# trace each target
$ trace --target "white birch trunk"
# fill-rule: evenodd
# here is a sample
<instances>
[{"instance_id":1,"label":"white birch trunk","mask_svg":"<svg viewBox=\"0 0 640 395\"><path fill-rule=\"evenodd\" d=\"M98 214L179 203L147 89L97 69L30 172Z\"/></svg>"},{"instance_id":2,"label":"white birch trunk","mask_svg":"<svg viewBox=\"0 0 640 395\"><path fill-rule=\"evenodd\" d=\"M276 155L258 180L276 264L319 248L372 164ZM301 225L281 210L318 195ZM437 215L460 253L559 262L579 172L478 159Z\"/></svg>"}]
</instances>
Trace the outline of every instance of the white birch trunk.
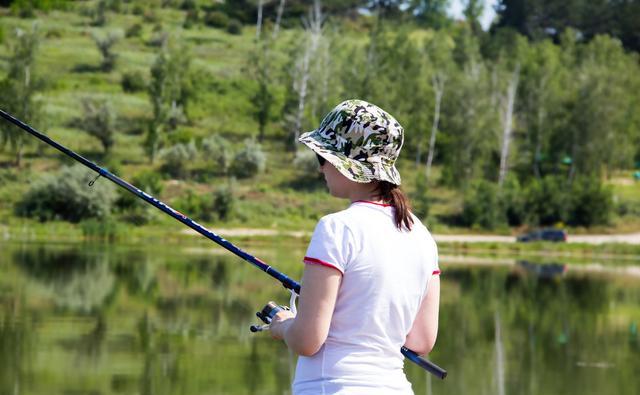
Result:
<instances>
[{"instance_id":1,"label":"white birch trunk","mask_svg":"<svg viewBox=\"0 0 640 395\"><path fill-rule=\"evenodd\" d=\"M274 29L272 33L272 39L275 40L279 34L279 30L281 21L285 6L286 0L281 0L278 8L277 13Z\"/></svg>"},{"instance_id":2,"label":"white birch trunk","mask_svg":"<svg viewBox=\"0 0 640 395\"><path fill-rule=\"evenodd\" d=\"M442 98L444 92L444 88L446 77L438 72L432 77L433 88L434 86L435 99L434 116L429 144L429 148L426 166L426 179L428 180L430 176L431 168L435 150L436 136L439 124L440 111Z\"/></svg>"},{"instance_id":3,"label":"white birch trunk","mask_svg":"<svg viewBox=\"0 0 640 395\"><path fill-rule=\"evenodd\" d=\"M503 123L503 129L499 176L498 184L501 188L508 172L508 160L510 148L510 143L512 135L513 121L513 113L517 89L519 79L520 65L518 64L515 69L509 82L505 99L503 100L504 106L502 117Z\"/></svg>"},{"instance_id":4,"label":"white birch trunk","mask_svg":"<svg viewBox=\"0 0 640 395\"><path fill-rule=\"evenodd\" d=\"M262 23L263 5L263 1L265 0L259 0L258 5L258 11L256 27L256 40L260 40L261 35Z\"/></svg>"},{"instance_id":5,"label":"white birch trunk","mask_svg":"<svg viewBox=\"0 0 640 395\"><path fill-rule=\"evenodd\" d=\"M316 52L322 35L322 25L321 0L314 0L314 6L311 12L309 21L305 23L305 29L307 32L309 44L305 49L301 66L301 75L298 92L299 94L298 106L295 118L294 127L294 146L297 141L302 125L302 120L306 103L308 86L310 77L310 61L312 57Z\"/></svg>"}]
</instances>

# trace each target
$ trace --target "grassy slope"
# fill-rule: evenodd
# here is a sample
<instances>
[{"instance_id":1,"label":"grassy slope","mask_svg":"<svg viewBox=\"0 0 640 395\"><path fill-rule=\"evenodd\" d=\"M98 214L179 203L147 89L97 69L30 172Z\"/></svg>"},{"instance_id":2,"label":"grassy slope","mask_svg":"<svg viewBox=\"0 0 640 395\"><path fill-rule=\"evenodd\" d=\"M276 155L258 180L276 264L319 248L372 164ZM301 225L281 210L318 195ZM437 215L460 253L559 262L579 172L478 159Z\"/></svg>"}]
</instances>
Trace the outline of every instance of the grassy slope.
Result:
<instances>
[{"instance_id":1,"label":"grassy slope","mask_svg":"<svg viewBox=\"0 0 640 395\"><path fill-rule=\"evenodd\" d=\"M69 126L71 120L81 115L81 103L84 98L102 98L110 100L121 120L112 162L120 163L114 170L128 181L141 171L152 167L145 158L141 143L144 137L141 130L144 120L150 116L151 109L146 92L124 93L120 85L121 75L126 72L139 71L146 75L159 49L148 44L154 35L154 23L145 22L143 17L130 14L110 14L109 24L102 28L91 27L89 16L84 16L79 8L91 6L92 2L83 2L75 12L54 11L37 19L43 37L38 58L38 70L48 83L42 98L47 114L46 123L38 126L53 138L99 163L103 160L98 142L80 130ZM223 31L199 26L186 30L181 27L185 13L172 9L157 9L155 13L163 28L170 33L171 40L186 43L194 57L193 66L206 74L205 89L190 111L195 122L182 130L197 138L220 133L239 145L244 138L257 134L257 126L250 114L251 77L246 71L246 60L253 46L254 30L246 27L240 36L230 35ZM302 175L290 166L294 156L283 150L283 138L279 125L274 123L268 126L265 148L268 156L268 171L255 179L238 182L236 189L238 197L238 215L228 223L211 226L273 227L280 229L311 229L316 220L325 213L344 207L344 203L327 195L321 184L301 190L293 188ZM15 201L41 173L54 170L61 165L60 154L31 140L24 168L17 170L6 165L12 158L11 152L0 153L0 188L0 235L3 222L19 234L28 233L50 237L56 234L75 235L79 231L67 224L39 226L31 221L15 218L10 214ZM112 31L124 32L137 22L143 26L141 38L122 38L115 47L119 57L116 71L104 73L97 70L101 58L92 38L92 33L101 34ZM452 228L436 222L436 216L454 214L462 208L461 194L457 191L435 186L431 190L432 201L430 225L438 232L466 233L473 230ZM203 193L209 192L225 180L221 178L208 183L198 183L194 181L168 181L161 199L172 202L190 189ZM634 183L612 182L614 190L618 198L636 206L640 199L640 190ZM399 165L405 181L405 189L411 192L418 170L406 157ZM626 231L640 228L640 219L629 216L617 220L613 227L596 231ZM283 67L283 54L293 32L285 31L277 45L274 67ZM30 28L34 21L19 19L7 14L1 17L7 33L14 27ZM168 224L180 228L172 219L159 216L154 225L134 232L157 234ZM281 103L285 87L279 85L276 97L276 107ZM4 47L0 53L0 66L6 65L6 55ZM350 40L360 39L356 34ZM195 162L194 167L205 165Z\"/></svg>"}]
</instances>

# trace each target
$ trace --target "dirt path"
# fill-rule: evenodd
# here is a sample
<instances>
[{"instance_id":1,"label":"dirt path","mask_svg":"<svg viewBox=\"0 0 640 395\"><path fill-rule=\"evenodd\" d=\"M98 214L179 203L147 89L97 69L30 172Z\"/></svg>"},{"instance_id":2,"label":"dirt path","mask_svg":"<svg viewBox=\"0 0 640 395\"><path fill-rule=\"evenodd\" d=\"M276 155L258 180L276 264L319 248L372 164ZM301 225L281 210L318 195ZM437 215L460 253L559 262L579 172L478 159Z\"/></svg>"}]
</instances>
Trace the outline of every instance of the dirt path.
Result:
<instances>
[{"instance_id":1,"label":"dirt path","mask_svg":"<svg viewBox=\"0 0 640 395\"><path fill-rule=\"evenodd\" d=\"M606 243L615 243L640 244L640 233L631 233L629 234L595 235L573 235L569 234L567 238L567 243L601 244ZM512 236L484 235L441 235L435 234L434 237L437 242L464 242L468 243L481 242L489 242L512 243L516 242L516 238Z\"/></svg>"},{"instance_id":2,"label":"dirt path","mask_svg":"<svg viewBox=\"0 0 640 395\"><path fill-rule=\"evenodd\" d=\"M280 231L273 229L234 228L232 229L215 229L214 232L223 237L240 237L263 236L280 236L300 238L309 238L312 232L304 231ZM599 244L608 243L617 243L640 244L640 232L628 234L596 235L569 235L567 242L572 243ZM435 241L447 243L456 242L474 243L483 242L512 243L516 242L516 238L512 236L488 235L463 235L441 234L434 234ZM182 233L197 235L198 233L190 229L184 229Z\"/></svg>"}]
</instances>

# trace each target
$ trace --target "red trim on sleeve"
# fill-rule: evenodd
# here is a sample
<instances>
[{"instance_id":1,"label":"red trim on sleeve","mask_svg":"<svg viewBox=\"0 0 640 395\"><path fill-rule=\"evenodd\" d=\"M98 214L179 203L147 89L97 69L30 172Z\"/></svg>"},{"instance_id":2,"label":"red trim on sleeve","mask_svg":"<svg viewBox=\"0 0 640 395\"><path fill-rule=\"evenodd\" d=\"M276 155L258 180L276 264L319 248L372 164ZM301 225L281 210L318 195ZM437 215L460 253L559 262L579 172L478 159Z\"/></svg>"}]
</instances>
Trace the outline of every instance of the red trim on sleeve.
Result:
<instances>
[{"instance_id":1,"label":"red trim on sleeve","mask_svg":"<svg viewBox=\"0 0 640 395\"><path fill-rule=\"evenodd\" d=\"M381 206L385 207L389 207L393 205L389 204L375 202L364 200L357 200L352 203L366 203Z\"/></svg>"},{"instance_id":2,"label":"red trim on sleeve","mask_svg":"<svg viewBox=\"0 0 640 395\"><path fill-rule=\"evenodd\" d=\"M441 273L441 271L440 270L436 270L434 271L433 271L432 275L440 275Z\"/></svg>"},{"instance_id":3,"label":"red trim on sleeve","mask_svg":"<svg viewBox=\"0 0 640 395\"><path fill-rule=\"evenodd\" d=\"M335 265L321 260L316 258L308 257L304 257L302 262L309 264L317 264L328 267L332 268L339 271L340 273L344 273L343 272L340 268Z\"/></svg>"}]
</instances>

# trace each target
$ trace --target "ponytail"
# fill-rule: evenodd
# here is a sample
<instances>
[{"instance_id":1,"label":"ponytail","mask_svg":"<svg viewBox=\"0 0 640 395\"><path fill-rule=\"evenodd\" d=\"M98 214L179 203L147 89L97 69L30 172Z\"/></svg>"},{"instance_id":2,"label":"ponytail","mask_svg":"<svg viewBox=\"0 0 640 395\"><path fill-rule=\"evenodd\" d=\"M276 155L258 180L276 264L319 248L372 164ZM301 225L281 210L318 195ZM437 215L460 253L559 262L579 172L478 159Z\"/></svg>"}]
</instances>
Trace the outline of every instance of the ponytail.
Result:
<instances>
[{"instance_id":1,"label":"ponytail","mask_svg":"<svg viewBox=\"0 0 640 395\"><path fill-rule=\"evenodd\" d=\"M410 207L409 200L399 187L398 185L385 181L379 181L375 191L378 197L389 204L394 207L394 221L397 228L401 230L405 228L410 231L414 222L410 212Z\"/></svg>"}]
</instances>

